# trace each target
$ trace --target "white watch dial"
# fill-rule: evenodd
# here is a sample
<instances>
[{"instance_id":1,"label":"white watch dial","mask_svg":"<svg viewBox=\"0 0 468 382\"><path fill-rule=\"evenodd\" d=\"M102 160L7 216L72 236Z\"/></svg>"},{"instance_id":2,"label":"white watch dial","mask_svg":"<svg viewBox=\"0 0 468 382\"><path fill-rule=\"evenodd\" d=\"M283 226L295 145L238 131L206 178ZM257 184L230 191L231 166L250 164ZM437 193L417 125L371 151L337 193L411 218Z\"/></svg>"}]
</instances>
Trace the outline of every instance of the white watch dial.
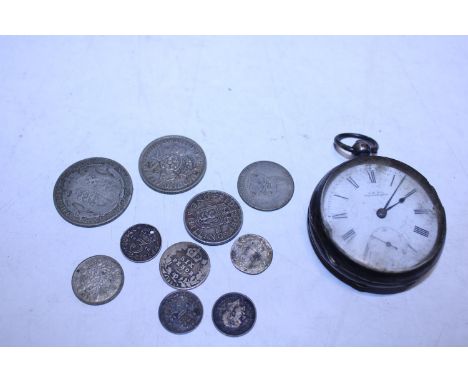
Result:
<instances>
[{"instance_id":1,"label":"white watch dial","mask_svg":"<svg viewBox=\"0 0 468 382\"><path fill-rule=\"evenodd\" d=\"M435 245L439 230L437 213L431 198L425 188L414 178L397 168L380 164L365 164L361 163L344 170L329 180L322 194L321 213L328 234L341 251L354 261L368 268L383 272L400 272L412 270L425 262L429 257Z\"/></svg>"}]
</instances>

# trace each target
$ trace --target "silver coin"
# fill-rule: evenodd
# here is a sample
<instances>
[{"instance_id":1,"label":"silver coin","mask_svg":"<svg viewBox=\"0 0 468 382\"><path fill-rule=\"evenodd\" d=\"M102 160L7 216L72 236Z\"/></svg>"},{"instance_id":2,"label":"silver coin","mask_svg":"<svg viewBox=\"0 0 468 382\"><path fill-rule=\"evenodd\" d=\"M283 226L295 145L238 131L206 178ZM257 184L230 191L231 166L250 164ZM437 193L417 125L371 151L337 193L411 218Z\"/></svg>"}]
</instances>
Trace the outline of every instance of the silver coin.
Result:
<instances>
[{"instance_id":1,"label":"silver coin","mask_svg":"<svg viewBox=\"0 0 468 382\"><path fill-rule=\"evenodd\" d=\"M273 253L272 247L266 239L258 235L251 234L247 234L238 238L234 243L231 249L231 260L234 266L239 270L247 274L256 275L266 270L270 265L272 261Z\"/></svg>"},{"instance_id":2,"label":"silver coin","mask_svg":"<svg viewBox=\"0 0 468 382\"><path fill-rule=\"evenodd\" d=\"M118 262L111 257L102 255L96 255L88 258L79 264L75 270L72 277L72 289L77 298L83 302L90 305L99 305L107 303L114 299L120 292L124 283L124 273L122 268Z\"/></svg>"},{"instance_id":3,"label":"silver coin","mask_svg":"<svg viewBox=\"0 0 468 382\"><path fill-rule=\"evenodd\" d=\"M195 142L188 138L180 136L166 136L155 140L148 144L141 154L139 161L139 171L144 182L151 188L161 193L172 194L184 192L194 187L200 182L204 175L206 170L206 157L201 147Z\"/></svg>"},{"instance_id":4,"label":"silver coin","mask_svg":"<svg viewBox=\"0 0 468 382\"><path fill-rule=\"evenodd\" d=\"M130 260L134 262L144 262L149 261L155 257L159 253L161 246L161 237L159 231L153 226L146 224L136 224L127 229L121 237L120 245L122 253Z\"/></svg>"},{"instance_id":5,"label":"silver coin","mask_svg":"<svg viewBox=\"0 0 468 382\"><path fill-rule=\"evenodd\" d=\"M176 334L184 334L190 332L196 328L202 320L203 314L203 307L201 302L197 296L190 292L186 291L175 291L166 296L160 304L158 312L159 319L164 328L169 331Z\"/></svg>"},{"instance_id":6,"label":"silver coin","mask_svg":"<svg viewBox=\"0 0 468 382\"><path fill-rule=\"evenodd\" d=\"M239 176L237 186L239 194L245 203L253 208L264 211L271 211L279 209L285 206L292 198L294 191L294 182L292 177L288 171L283 167L276 163L268 161L259 161L251 164L244 168Z\"/></svg>"},{"instance_id":7,"label":"silver coin","mask_svg":"<svg viewBox=\"0 0 468 382\"><path fill-rule=\"evenodd\" d=\"M159 267L161 276L168 285L177 289L191 289L196 287L203 283L208 276L210 269L210 262L209 257L205 250L197 244L188 242L179 242L168 247L161 256Z\"/></svg>"},{"instance_id":8,"label":"silver coin","mask_svg":"<svg viewBox=\"0 0 468 382\"><path fill-rule=\"evenodd\" d=\"M233 292L221 296L214 304L212 312L212 319L215 327L223 333L229 336L240 336L246 334L254 326L256 319L256 310L252 301L245 295Z\"/></svg>"},{"instance_id":9,"label":"silver coin","mask_svg":"<svg viewBox=\"0 0 468 382\"><path fill-rule=\"evenodd\" d=\"M55 206L60 215L66 220L72 224L84 227L93 227L102 225L110 222L122 214L128 206L132 197L133 189L131 177L124 167L112 160L104 158L89 158L75 163L66 169L59 177L54 187L53 196Z\"/></svg>"},{"instance_id":10,"label":"silver coin","mask_svg":"<svg viewBox=\"0 0 468 382\"><path fill-rule=\"evenodd\" d=\"M189 234L197 241L209 245L221 245L233 239L240 231L243 221L243 215L242 210L238 202L230 195L221 191L207 191L199 194L192 198L188 203L184 212L184 224Z\"/></svg>"}]
</instances>

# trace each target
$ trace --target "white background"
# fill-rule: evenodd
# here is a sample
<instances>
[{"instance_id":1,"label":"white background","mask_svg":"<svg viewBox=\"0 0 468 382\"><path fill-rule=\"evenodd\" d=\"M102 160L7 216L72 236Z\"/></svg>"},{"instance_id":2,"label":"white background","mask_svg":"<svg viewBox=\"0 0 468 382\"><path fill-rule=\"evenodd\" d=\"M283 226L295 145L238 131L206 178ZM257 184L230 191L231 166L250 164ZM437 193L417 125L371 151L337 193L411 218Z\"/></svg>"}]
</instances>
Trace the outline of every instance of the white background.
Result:
<instances>
[{"instance_id":1,"label":"white background","mask_svg":"<svg viewBox=\"0 0 468 382\"><path fill-rule=\"evenodd\" d=\"M0 190L0 345L452 345L468 345L468 295L467 192L468 38L283 37L41 38L5 38L0 39L0 164L2 171ZM436 188L447 212L447 241L440 260L430 277L412 290L396 295L382 296L357 292L332 276L316 258L307 236L306 211L314 187L327 171L345 160L332 149L333 136L346 130L368 134L380 142L380 154L401 160L421 171ZM217 247L204 246L211 258L211 272L206 282L192 292L199 296L205 308L204 320L194 332L180 337L164 331L157 318L157 309L162 298L173 290L159 277L158 258L146 264L131 263L119 252L120 235L132 224L143 222L155 225L162 234L163 250L176 241L190 240L181 219L186 202L196 193L209 189L220 189L234 195L243 207L244 224L240 234L256 233L268 238L274 249L273 265L258 277L237 272L229 260L230 243ZM73 226L62 219L53 207L52 192L56 179L65 168L76 161L93 156L109 157L123 164L132 176L135 191L129 207L119 219L102 227L87 229ZM138 156L152 139L169 134L184 134L201 144L209 164L202 183L187 193L169 196L154 192L143 183L138 172ZM254 210L241 201L236 190L237 175L249 162L272 159L286 167L294 177L296 190L292 201L281 210L266 213ZM122 293L111 303L97 307L84 305L74 297L69 280L77 263L97 253L115 257L124 268L126 278ZM224 337L211 323L211 306L221 294L237 290L250 296L257 308L257 323L251 332L240 338Z\"/></svg>"}]
</instances>

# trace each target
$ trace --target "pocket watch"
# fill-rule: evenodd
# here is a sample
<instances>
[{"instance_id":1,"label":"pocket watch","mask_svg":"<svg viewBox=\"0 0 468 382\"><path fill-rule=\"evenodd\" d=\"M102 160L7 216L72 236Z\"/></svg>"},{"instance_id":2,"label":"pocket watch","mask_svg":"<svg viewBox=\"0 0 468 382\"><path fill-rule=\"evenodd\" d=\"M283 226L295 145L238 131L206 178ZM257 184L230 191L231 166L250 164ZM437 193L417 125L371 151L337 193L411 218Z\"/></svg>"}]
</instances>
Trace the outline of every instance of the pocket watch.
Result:
<instances>
[{"instance_id":1,"label":"pocket watch","mask_svg":"<svg viewBox=\"0 0 468 382\"><path fill-rule=\"evenodd\" d=\"M341 280L358 290L375 293L396 293L406 290L419 282L427 275L437 262L443 247L446 234L446 221L444 208L436 192L423 175L405 163L390 158L377 156L378 144L374 139L360 134L344 133L336 136L334 142L336 150L353 158L334 168L323 177L313 192L308 209L308 227L311 243L319 259L329 271ZM343 139L355 138L356 142L351 146L344 144Z\"/></svg>"}]
</instances>

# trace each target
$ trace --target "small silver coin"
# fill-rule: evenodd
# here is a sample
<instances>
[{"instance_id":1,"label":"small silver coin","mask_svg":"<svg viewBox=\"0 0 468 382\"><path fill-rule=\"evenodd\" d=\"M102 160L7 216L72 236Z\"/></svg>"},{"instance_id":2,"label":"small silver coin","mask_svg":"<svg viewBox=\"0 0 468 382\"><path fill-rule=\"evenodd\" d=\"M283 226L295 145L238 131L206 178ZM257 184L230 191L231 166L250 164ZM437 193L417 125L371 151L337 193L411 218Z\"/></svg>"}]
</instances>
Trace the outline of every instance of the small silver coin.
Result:
<instances>
[{"instance_id":1,"label":"small silver coin","mask_svg":"<svg viewBox=\"0 0 468 382\"><path fill-rule=\"evenodd\" d=\"M242 294L233 292L221 296L214 304L212 312L212 319L216 328L224 334L231 336L240 336L246 334L254 326L256 319L256 310L252 301L246 296Z\"/></svg>"},{"instance_id":2,"label":"small silver coin","mask_svg":"<svg viewBox=\"0 0 468 382\"><path fill-rule=\"evenodd\" d=\"M200 182L204 175L206 170L206 157L204 152L200 146L195 142L188 138L180 136L165 136L155 140L148 144L141 154L139 161L139 168L140 174L144 182L151 188L159 192L169 194L174 194L187 191L194 187Z\"/></svg>"},{"instance_id":3,"label":"small silver coin","mask_svg":"<svg viewBox=\"0 0 468 382\"><path fill-rule=\"evenodd\" d=\"M99 305L107 303L114 299L120 292L124 283L124 273L122 268L118 262L111 257L102 255L97 255L88 258L79 264L75 270L72 277L72 289L77 298L83 302L90 305Z\"/></svg>"},{"instance_id":4,"label":"small silver coin","mask_svg":"<svg viewBox=\"0 0 468 382\"><path fill-rule=\"evenodd\" d=\"M251 234L247 234L238 238L233 244L231 250L231 260L234 266L239 270L247 274L256 275L266 270L271 264L273 256L273 251L271 246L266 239L258 235Z\"/></svg>"},{"instance_id":5,"label":"small silver coin","mask_svg":"<svg viewBox=\"0 0 468 382\"><path fill-rule=\"evenodd\" d=\"M159 307L158 313L159 319L164 328L170 332L177 334L184 334L193 331L201 322L203 315L203 307L201 302L197 296L190 292L186 291L175 291L166 296L162 301Z\"/></svg>"},{"instance_id":6,"label":"small silver coin","mask_svg":"<svg viewBox=\"0 0 468 382\"><path fill-rule=\"evenodd\" d=\"M207 191L194 196L188 203L184 212L184 224L189 234L196 240L201 243L209 245L221 245L233 239L239 232L242 226L243 220L243 215L242 210L238 202L230 195L224 192L218 191Z\"/></svg>"},{"instance_id":7,"label":"small silver coin","mask_svg":"<svg viewBox=\"0 0 468 382\"><path fill-rule=\"evenodd\" d=\"M251 164L244 168L239 176L237 186L239 194L245 203L251 207L263 211L271 211L279 209L285 206L292 198L294 191L294 182L292 177L288 171L283 167L276 163L268 161L259 161Z\"/></svg>"},{"instance_id":8,"label":"small silver coin","mask_svg":"<svg viewBox=\"0 0 468 382\"><path fill-rule=\"evenodd\" d=\"M210 260L208 255L204 249L195 243L185 242L179 242L168 247L161 256L159 267L161 276L168 285L177 289L192 289L203 283L207 278L210 271Z\"/></svg>"},{"instance_id":9,"label":"small silver coin","mask_svg":"<svg viewBox=\"0 0 468 382\"><path fill-rule=\"evenodd\" d=\"M104 158L89 158L75 163L66 169L59 177L54 187L53 196L55 206L60 215L69 222L75 225L83 227L93 227L102 225L110 222L122 214L129 205L133 191L132 179L123 166L112 160Z\"/></svg>"},{"instance_id":10,"label":"small silver coin","mask_svg":"<svg viewBox=\"0 0 468 382\"><path fill-rule=\"evenodd\" d=\"M122 253L130 260L136 262L146 262L156 257L160 250L161 246L161 237L159 231L153 226L146 224L136 224L125 231L121 238L120 245Z\"/></svg>"}]
</instances>

